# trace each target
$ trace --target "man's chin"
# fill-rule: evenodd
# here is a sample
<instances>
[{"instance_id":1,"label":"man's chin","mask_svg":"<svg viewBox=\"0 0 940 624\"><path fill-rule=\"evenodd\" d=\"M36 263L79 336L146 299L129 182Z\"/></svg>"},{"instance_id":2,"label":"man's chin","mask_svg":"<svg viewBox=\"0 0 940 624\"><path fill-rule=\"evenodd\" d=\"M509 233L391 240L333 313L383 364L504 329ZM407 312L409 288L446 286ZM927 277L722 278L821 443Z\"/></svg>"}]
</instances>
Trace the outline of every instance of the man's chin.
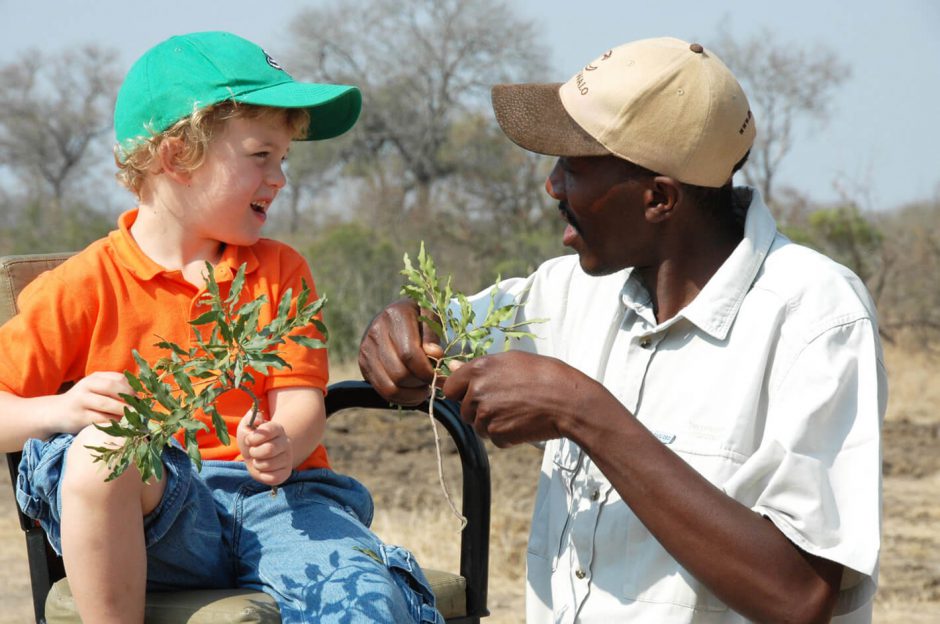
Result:
<instances>
[{"instance_id":1,"label":"man's chin","mask_svg":"<svg viewBox=\"0 0 940 624\"><path fill-rule=\"evenodd\" d=\"M616 269L609 268L595 258L587 255L579 251L579 263L583 272L589 276L598 277L604 276L616 272Z\"/></svg>"}]
</instances>

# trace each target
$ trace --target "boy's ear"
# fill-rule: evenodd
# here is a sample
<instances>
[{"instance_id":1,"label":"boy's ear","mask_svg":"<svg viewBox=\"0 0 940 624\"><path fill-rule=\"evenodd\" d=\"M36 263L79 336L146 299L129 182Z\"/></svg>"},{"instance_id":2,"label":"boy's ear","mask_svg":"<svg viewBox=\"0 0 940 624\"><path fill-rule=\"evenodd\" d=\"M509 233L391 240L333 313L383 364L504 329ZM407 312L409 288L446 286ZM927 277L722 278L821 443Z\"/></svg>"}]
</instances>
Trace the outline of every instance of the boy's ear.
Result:
<instances>
[{"instance_id":1,"label":"boy's ear","mask_svg":"<svg viewBox=\"0 0 940 624\"><path fill-rule=\"evenodd\" d=\"M175 181L184 185L189 185L191 171L179 165L179 159L185 146L182 138L178 137L167 137L162 140L158 146L157 151L156 165L154 173L162 173L168 176Z\"/></svg>"}]
</instances>

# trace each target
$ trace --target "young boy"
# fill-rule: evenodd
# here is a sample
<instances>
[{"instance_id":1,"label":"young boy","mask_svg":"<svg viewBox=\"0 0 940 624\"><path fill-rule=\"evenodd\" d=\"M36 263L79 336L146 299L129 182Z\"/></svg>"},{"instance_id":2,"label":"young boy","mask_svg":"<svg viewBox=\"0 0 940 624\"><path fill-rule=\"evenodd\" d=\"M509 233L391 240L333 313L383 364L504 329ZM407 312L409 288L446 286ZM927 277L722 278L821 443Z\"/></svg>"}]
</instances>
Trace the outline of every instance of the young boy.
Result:
<instances>
[{"instance_id":1,"label":"young boy","mask_svg":"<svg viewBox=\"0 0 940 624\"><path fill-rule=\"evenodd\" d=\"M188 321L199 315L209 261L224 295L240 265L248 265L243 300L265 295L275 307L285 289L314 284L304 258L286 245L259 237L269 209L286 180L282 168L292 139L328 139L347 131L358 118L362 98L355 86L297 83L259 46L229 33L207 32L174 37L152 48L131 68L118 95L115 111L119 179L139 197L138 207L120 216L119 229L34 281L19 298L20 314L0 329L0 413L0 451L24 450L17 498L26 513L39 520L64 562L78 609L85 622L143 622L145 589L243 587L265 591L278 601L283 622L351 620L388 622L441 621L425 578L408 552L381 543L368 529L373 508L369 494L357 481L332 472L322 445L327 364L325 351L285 344L282 355L292 368L255 376L254 393L261 398L267 420L249 429L250 398L243 391L224 394L217 403L233 441L225 446L211 432L200 433L201 474L177 445L164 451L165 478L144 483L133 467L112 482L87 447L117 442L92 425L122 416L121 393L133 393L121 371L136 370L132 348L150 362L166 354L153 344L164 339L188 347L193 336ZM268 304L259 319L264 324L277 312Z\"/></svg>"}]
</instances>

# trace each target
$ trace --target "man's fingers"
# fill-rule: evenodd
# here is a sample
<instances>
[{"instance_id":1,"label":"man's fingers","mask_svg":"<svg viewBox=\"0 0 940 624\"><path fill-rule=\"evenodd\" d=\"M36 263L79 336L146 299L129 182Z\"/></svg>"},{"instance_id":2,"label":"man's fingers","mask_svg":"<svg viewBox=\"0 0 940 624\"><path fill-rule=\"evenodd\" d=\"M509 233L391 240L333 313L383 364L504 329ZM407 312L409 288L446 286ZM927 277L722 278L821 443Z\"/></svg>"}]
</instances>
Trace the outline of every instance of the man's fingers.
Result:
<instances>
[{"instance_id":1,"label":"man's fingers","mask_svg":"<svg viewBox=\"0 0 940 624\"><path fill-rule=\"evenodd\" d=\"M382 350L383 360L392 379L400 386L411 387L426 386L433 376L433 367L427 356L424 345L440 341L427 325L419 320L419 311L413 302L399 302L391 311L391 325L385 335L387 340L386 349Z\"/></svg>"},{"instance_id":2,"label":"man's fingers","mask_svg":"<svg viewBox=\"0 0 940 624\"><path fill-rule=\"evenodd\" d=\"M359 364L364 378L385 398L404 405L414 405L427 398L428 385L433 377L433 367L426 352L418 319L419 315L417 307L408 300L402 300L389 306L374 319L363 338L360 349Z\"/></svg>"},{"instance_id":3,"label":"man's fingers","mask_svg":"<svg viewBox=\"0 0 940 624\"><path fill-rule=\"evenodd\" d=\"M451 362L451 374L446 380L442 389L446 398L466 404L468 409L472 403L472 397L467 396L472 378L471 370L475 367L468 363L463 363L455 367ZM462 404L462 414L464 410Z\"/></svg>"},{"instance_id":4,"label":"man's fingers","mask_svg":"<svg viewBox=\"0 0 940 624\"><path fill-rule=\"evenodd\" d=\"M439 358L443 356L444 352L440 345L442 337L437 334L427 322L420 319L427 318L431 318L434 314L426 309L421 309L419 319L419 328L422 347L426 355L430 357Z\"/></svg>"},{"instance_id":5,"label":"man's fingers","mask_svg":"<svg viewBox=\"0 0 940 624\"><path fill-rule=\"evenodd\" d=\"M422 347L424 352L427 357L435 360L439 360L444 357L444 351L440 344L433 342L423 342Z\"/></svg>"},{"instance_id":6,"label":"man's fingers","mask_svg":"<svg viewBox=\"0 0 940 624\"><path fill-rule=\"evenodd\" d=\"M402 360L388 335L370 328L370 334L364 342L360 354L359 362L363 377L385 398L404 404L411 404L420 402L426 393L427 382L423 382L412 374ZM404 403L410 399L411 403Z\"/></svg>"}]
</instances>

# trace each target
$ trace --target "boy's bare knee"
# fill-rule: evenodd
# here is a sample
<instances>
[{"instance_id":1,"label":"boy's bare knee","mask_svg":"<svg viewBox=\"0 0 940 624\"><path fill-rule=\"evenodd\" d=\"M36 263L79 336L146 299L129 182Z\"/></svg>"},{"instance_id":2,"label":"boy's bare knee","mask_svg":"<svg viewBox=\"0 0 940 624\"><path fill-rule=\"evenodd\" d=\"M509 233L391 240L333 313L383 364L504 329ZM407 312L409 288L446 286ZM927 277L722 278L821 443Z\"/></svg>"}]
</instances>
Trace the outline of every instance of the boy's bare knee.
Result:
<instances>
[{"instance_id":1,"label":"boy's bare knee","mask_svg":"<svg viewBox=\"0 0 940 624\"><path fill-rule=\"evenodd\" d=\"M144 484L137 468L132 464L118 477L111 481L106 481L110 470L106 464L95 459L95 451L87 447L98 447L124 444L124 440L106 434L93 426L88 426L77 434L67 453L66 468L62 484L64 495L73 495L86 499L123 497L140 503L142 512L145 515L154 509L161 499L165 486L165 481L152 480Z\"/></svg>"},{"instance_id":2,"label":"boy's bare knee","mask_svg":"<svg viewBox=\"0 0 940 624\"><path fill-rule=\"evenodd\" d=\"M79 432L68 450L66 458L66 468L63 480L63 486L66 491L77 491L89 494L96 492L104 493L122 484L124 477L136 478L140 482L139 473L131 466L121 477L110 482L106 482L108 472L106 464L95 459L95 451L87 447L96 447L116 445L120 445L123 441L99 430L93 426L89 426Z\"/></svg>"}]
</instances>

